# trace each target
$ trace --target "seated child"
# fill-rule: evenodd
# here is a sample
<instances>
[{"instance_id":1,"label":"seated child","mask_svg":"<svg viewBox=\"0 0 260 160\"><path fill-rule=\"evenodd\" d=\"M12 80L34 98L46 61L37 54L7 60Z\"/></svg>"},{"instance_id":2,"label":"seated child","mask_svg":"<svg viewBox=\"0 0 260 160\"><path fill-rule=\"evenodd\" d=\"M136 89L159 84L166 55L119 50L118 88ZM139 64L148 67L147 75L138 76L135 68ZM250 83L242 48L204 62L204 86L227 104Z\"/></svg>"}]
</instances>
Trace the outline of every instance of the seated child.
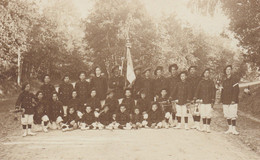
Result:
<instances>
[{"instance_id":1,"label":"seated child","mask_svg":"<svg viewBox=\"0 0 260 160\"><path fill-rule=\"evenodd\" d=\"M118 111L119 101L115 98L114 93L114 91L112 90L107 93L107 97L105 101L105 105L109 105L109 112L113 114L114 114Z\"/></svg>"},{"instance_id":2,"label":"seated child","mask_svg":"<svg viewBox=\"0 0 260 160\"><path fill-rule=\"evenodd\" d=\"M87 104L91 106L93 110L94 111L95 111L99 112L101 108L101 104L100 99L95 95L97 95L96 90L97 89L93 88L90 93L91 97L87 100Z\"/></svg>"},{"instance_id":3,"label":"seated child","mask_svg":"<svg viewBox=\"0 0 260 160\"><path fill-rule=\"evenodd\" d=\"M142 90L140 91L141 99L140 97L137 101L137 106L139 106L140 110L141 113L146 112L147 114L150 105L150 101L149 100L146 96L146 92L145 94L144 90Z\"/></svg>"},{"instance_id":4,"label":"seated child","mask_svg":"<svg viewBox=\"0 0 260 160\"><path fill-rule=\"evenodd\" d=\"M16 102L15 107L17 110L22 109L23 111L21 119L22 126L24 131L23 137L27 136L28 135L37 135L31 131L32 126L33 122L33 118L35 109L35 98L34 94L30 92L30 85L29 83L25 83L22 87L22 92L19 96ZM28 133L27 130L27 125L28 127Z\"/></svg>"},{"instance_id":5,"label":"seated child","mask_svg":"<svg viewBox=\"0 0 260 160\"><path fill-rule=\"evenodd\" d=\"M85 109L85 113L83 115L82 119L80 121L80 129L83 130L91 129L95 128L93 126L93 124L96 120L96 118L93 111L92 112L92 107L89 105L87 105Z\"/></svg>"},{"instance_id":6,"label":"seated child","mask_svg":"<svg viewBox=\"0 0 260 160\"><path fill-rule=\"evenodd\" d=\"M98 118L99 122L100 122L101 128L111 129L111 127L109 126L112 122L113 121L111 112L110 111L109 105L105 104L104 108L101 112Z\"/></svg>"},{"instance_id":7,"label":"seated child","mask_svg":"<svg viewBox=\"0 0 260 160\"><path fill-rule=\"evenodd\" d=\"M152 103L152 107L149 113L148 114L148 126L152 128L161 128L162 126L163 115L162 114L161 109L158 108L159 104L157 102L153 102L155 103Z\"/></svg>"},{"instance_id":8,"label":"seated child","mask_svg":"<svg viewBox=\"0 0 260 160\"><path fill-rule=\"evenodd\" d=\"M63 121L63 120L62 116L64 115L63 112L63 108L62 101L61 103L58 99L58 95L55 91L52 95L52 101L50 107L51 107L50 110L50 116L49 116L51 124L51 128L54 129L61 129L61 125Z\"/></svg>"},{"instance_id":9,"label":"seated child","mask_svg":"<svg viewBox=\"0 0 260 160\"><path fill-rule=\"evenodd\" d=\"M131 89L130 88L126 88L125 91L125 99L124 97L121 104L125 104L124 105L126 109L126 112L130 114L132 114L132 111L135 105L135 101L132 97Z\"/></svg>"},{"instance_id":10,"label":"seated child","mask_svg":"<svg viewBox=\"0 0 260 160\"><path fill-rule=\"evenodd\" d=\"M75 111L75 110L72 106L70 109L69 107L69 112L67 116L65 117L67 118L64 118L62 126L62 131L66 132L65 131L73 130L77 129L77 125L78 127L77 123L79 119L76 112Z\"/></svg>"},{"instance_id":11,"label":"seated child","mask_svg":"<svg viewBox=\"0 0 260 160\"><path fill-rule=\"evenodd\" d=\"M79 99L78 99L76 90L73 90L72 93L72 99L70 99L69 103L68 107L69 105L69 108L73 107L77 114L79 118L82 118L84 110L85 110L83 106L81 104Z\"/></svg>"},{"instance_id":12,"label":"seated child","mask_svg":"<svg viewBox=\"0 0 260 160\"><path fill-rule=\"evenodd\" d=\"M43 93L42 91L38 91L36 94L36 104L35 113L33 119L34 117L34 122L35 126L40 126L41 130L45 131L43 132L48 132L48 126L47 126L49 122L49 119L47 115L47 110L45 101L43 99Z\"/></svg>"},{"instance_id":13,"label":"seated child","mask_svg":"<svg viewBox=\"0 0 260 160\"><path fill-rule=\"evenodd\" d=\"M172 106L170 102L169 101L167 94L167 91L164 87L161 91L161 95L158 99L157 102L159 103L163 113L164 117L164 121L163 125L164 124L163 126L166 128L169 128L170 124L169 120L171 119L172 110Z\"/></svg>"},{"instance_id":14,"label":"seated child","mask_svg":"<svg viewBox=\"0 0 260 160\"><path fill-rule=\"evenodd\" d=\"M137 129L142 127L143 116L140 112L140 110L137 106L134 110L134 112L131 119L132 128Z\"/></svg>"},{"instance_id":15,"label":"seated child","mask_svg":"<svg viewBox=\"0 0 260 160\"><path fill-rule=\"evenodd\" d=\"M132 128L130 122L130 116L128 112L126 110L126 106L125 104L121 104L120 107L120 113L119 111L116 115L116 121L118 124L118 128L121 129L130 129Z\"/></svg>"}]
</instances>

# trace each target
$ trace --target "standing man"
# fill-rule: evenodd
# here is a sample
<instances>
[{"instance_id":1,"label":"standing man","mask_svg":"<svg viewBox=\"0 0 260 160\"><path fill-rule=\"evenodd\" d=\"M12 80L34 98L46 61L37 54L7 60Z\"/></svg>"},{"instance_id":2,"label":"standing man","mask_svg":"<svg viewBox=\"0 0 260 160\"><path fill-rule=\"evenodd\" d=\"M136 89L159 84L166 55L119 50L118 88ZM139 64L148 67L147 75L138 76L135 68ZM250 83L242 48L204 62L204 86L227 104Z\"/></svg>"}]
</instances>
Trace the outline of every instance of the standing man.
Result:
<instances>
[{"instance_id":1,"label":"standing man","mask_svg":"<svg viewBox=\"0 0 260 160\"><path fill-rule=\"evenodd\" d=\"M134 70L136 77L136 78L133 84L133 94L134 92L133 97L135 99L139 99L140 97L140 92L143 86L143 79L141 75L141 66L137 66Z\"/></svg>"},{"instance_id":2,"label":"standing man","mask_svg":"<svg viewBox=\"0 0 260 160\"><path fill-rule=\"evenodd\" d=\"M226 134L231 133L235 135L237 135L240 133L236 131L236 124L237 112L238 104L239 88L239 84L238 86L239 79L233 77L232 72L232 67L233 66L229 65L225 67L224 71L225 77L223 83L223 87L221 95L221 102L223 103L223 107L224 117L227 118L228 126L229 127L227 131L225 132Z\"/></svg>"},{"instance_id":3,"label":"standing man","mask_svg":"<svg viewBox=\"0 0 260 160\"><path fill-rule=\"evenodd\" d=\"M215 98L216 92L214 81L210 79L210 69L206 69L203 73L202 75L202 79L199 83L196 91L195 94L194 100L198 99L202 100L202 104L200 106L200 114L202 118L203 122L203 127L202 131L210 133L210 126L212 114L212 109L215 102ZM198 129L200 124L195 121L195 125L196 129Z\"/></svg>"},{"instance_id":4,"label":"standing man","mask_svg":"<svg viewBox=\"0 0 260 160\"><path fill-rule=\"evenodd\" d=\"M157 66L154 72L154 74L156 77L154 80L153 86L154 90L154 94L153 98L154 96L157 100L159 98L160 94L160 93L162 89L167 87L167 82L166 78L162 75L163 73L163 67L161 66Z\"/></svg>"},{"instance_id":5,"label":"standing man","mask_svg":"<svg viewBox=\"0 0 260 160\"><path fill-rule=\"evenodd\" d=\"M91 81L91 87L94 88L95 88L98 100L99 98L103 107L103 105L104 105L106 97L107 90L108 88L107 79L103 76L101 74L102 72L100 67L98 66L94 68L94 71L95 75Z\"/></svg>"},{"instance_id":6,"label":"standing man","mask_svg":"<svg viewBox=\"0 0 260 160\"><path fill-rule=\"evenodd\" d=\"M63 82L59 85L58 94L59 99L62 103L63 105L63 109L64 115L62 116L66 117L67 116L67 112L69 103L72 98L73 85L70 82L69 76L68 75L64 75L63 79L62 80Z\"/></svg>"},{"instance_id":7,"label":"standing man","mask_svg":"<svg viewBox=\"0 0 260 160\"><path fill-rule=\"evenodd\" d=\"M169 96L169 100L172 101L174 99L176 99L176 93L175 95L174 91L177 86L177 82L178 83L180 79L178 75L178 65L176 64L171 64L168 69L168 70L171 74L170 77L167 78L167 87L169 94L168 92ZM175 121L176 111L176 105L174 104L172 104L173 109L172 114L173 123Z\"/></svg>"},{"instance_id":8,"label":"standing man","mask_svg":"<svg viewBox=\"0 0 260 160\"><path fill-rule=\"evenodd\" d=\"M114 98L118 99L123 98L124 94L124 77L120 75L120 73L119 66L117 65L112 68L112 75L108 82L110 90L111 89L113 89L114 94Z\"/></svg>"},{"instance_id":9,"label":"standing man","mask_svg":"<svg viewBox=\"0 0 260 160\"><path fill-rule=\"evenodd\" d=\"M150 75L151 68L146 68L143 72L144 76L143 81L143 91L146 95L146 96L149 101L153 101L153 80Z\"/></svg>"},{"instance_id":10,"label":"standing man","mask_svg":"<svg viewBox=\"0 0 260 160\"><path fill-rule=\"evenodd\" d=\"M77 97L82 108L84 105L87 101L87 100L90 96L90 87L89 82L86 81L86 73L85 71L81 71L79 74L79 80L77 83L76 81L75 88L77 95Z\"/></svg>"},{"instance_id":11,"label":"standing man","mask_svg":"<svg viewBox=\"0 0 260 160\"><path fill-rule=\"evenodd\" d=\"M194 99L196 90L199 83L201 79L201 78L197 73L196 68L197 70L197 66L190 66L188 70L189 74L188 75L188 81L190 88L189 92L190 91L189 95L190 95L189 99L191 100L191 104L190 109L191 109L191 113L193 116L193 118L195 125L190 128L195 129L201 130L200 129L198 124L200 123L201 116L200 118L200 116L195 114L195 103Z\"/></svg>"}]
</instances>

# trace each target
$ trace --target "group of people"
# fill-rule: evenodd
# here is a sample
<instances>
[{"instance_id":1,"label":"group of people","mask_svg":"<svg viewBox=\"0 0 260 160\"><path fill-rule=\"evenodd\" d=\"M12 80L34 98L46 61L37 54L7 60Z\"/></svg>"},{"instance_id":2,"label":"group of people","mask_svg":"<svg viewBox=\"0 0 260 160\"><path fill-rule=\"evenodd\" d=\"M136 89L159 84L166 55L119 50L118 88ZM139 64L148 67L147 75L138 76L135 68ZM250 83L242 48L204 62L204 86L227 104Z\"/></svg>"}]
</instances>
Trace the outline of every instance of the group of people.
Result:
<instances>
[{"instance_id":1,"label":"group of people","mask_svg":"<svg viewBox=\"0 0 260 160\"><path fill-rule=\"evenodd\" d=\"M48 132L48 128L66 131L78 129L84 130L95 129L127 129L150 128L168 128L172 127L178 129L182 128L181 122L184 120L184 129L189 130L188 120L189 121L188 115L191 114L194 124L191 128L210 133L210 126L212 115L212 108L215 102L216 89L213 80L210 78L211 70L206 68L200 77L196 72L197 66L192 66L186 71L178 72L178 64L171 64L168 69L171 75L166 78L163 75L163 67L159 66L154 70L155 78L151 78L151 68L147 68L143 70L139 67L135 68L136 80L131 84L125 85L125 78L121 76L119 66L112 67L112 75L108 80L102 74L101 68L98 66L94 68L94 76L90 79L86 79L86 72L83 71L79 73L79 80L74 86L71 84L69 75L65 75L57 91L54 86L50 83L50 75L45 75L43 79L43 84L35 95L30 92L30 83L25 83L22 87L22 92L19 96L16 103L16 109L21 109L23 113L21 119L22 125L24 132L23 136L32 135L36 135L31 129L33 124L41 126L44 132ZM239 91L238 80L232 76L232 65L227 65L224 70L225 76L222 83L221 96L224 115L227 120L229 129L225 133L239 134L236 130L236 125L238 98Z\"/></svg>"}]
</instances>

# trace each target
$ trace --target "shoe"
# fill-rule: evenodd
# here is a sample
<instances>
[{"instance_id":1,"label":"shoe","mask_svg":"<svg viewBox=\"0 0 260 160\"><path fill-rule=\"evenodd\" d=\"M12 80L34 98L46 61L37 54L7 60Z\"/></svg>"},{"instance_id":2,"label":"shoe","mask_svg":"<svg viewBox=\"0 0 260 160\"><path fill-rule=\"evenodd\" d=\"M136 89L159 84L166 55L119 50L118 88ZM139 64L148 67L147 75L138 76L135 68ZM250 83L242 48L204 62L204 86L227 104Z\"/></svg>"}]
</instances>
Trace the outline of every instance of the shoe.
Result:
<instances>
[{"instance_id":1,"label":"shoe","mask_svg":"<svg viewBox=\"0 0 260 160\"><path fill-rule=\"evenodd\" d=\"M194 125L190 128L193 129L197 129L197 127L198 126Z\"/></svg>"},{"instance_id":2,"label":"shoe","mask_svg":"<svg viewBox=\"0 0 260 160\"><path fill-rule=\"evenodd\" d=\"M207 131L207 127L204 123L202 130L200 131L205 132Z\"/></svg>"},{"instance_id":3,"label":"shoe","mask_svg":"<svg viewBox=\"0 0 260 160\"><path fill-rule=\"evenodd\" d=\"M37 135L35 134L37 133L33 133L29 128L28 130L28 135L33 136Z\"/></svg>"},{"instance_id":4,"label":"shoe","mask_svg":"<svg viewBox=\"0 0 260 160\"><path fill-rule=\"evenodd\" d=\"M234 125L232 129L232 134L235 135L239 135L239 132L236 131L236 127Z\"/></svg>"},{"instance_id":5,"label":"shoe","mask_svg":"<svg viewBox=\"0 0 260 160\"><path fill-rule=\"evenodd\" d=\"M22 136L22 137L26 137L27 135L27 131L24 131L23 135Z\"/></svg>"},{"instance_id":6,"label":"shoe","mask_svg":"<svg viewBox=\"0 0 260 160\"><path fill-rule=\"evenodd\" d=\"M180 129L181 128L181 124L179 122L176 127L173 128L176 129Z\"/></svg>"},{"instance_id":7,"label":"shoe","mask_svg":"<svg viewBox=\"0 0 260 160\"><path fill-rule=\"evenodd\" d=\"M188 124L185 124L185 130L189 130L189 128Z\"/></svg>"},{"instance_id":8,"label":"shoe","mask_svg":"<svg viewBox=\"0 0 260 160\"><path fill-rule=\"evenodd\" d=\"M47 133L48 133L48 130L46 126L44 126L43 129L44 132Z\"/></svg>"},{"instance_id":9,"label":"shoe","mask_svg":"<svg viewBox=\"0 0 260 160\"><path fill-rule=\"evenodd\" d=\"M199 124L198 125L196 129L196 130L201 131L202 130Z\"/></svg>"},{"instance_id":10,"label":"shoe","mask_svg":"<svg viewBox=\"0 0 260 160\"><path fill-rule=\"evenodd\" d=\"M210 127L208 124L207 127L206 132L209 133L211 132Z\"/></svg>"},{"instance_id":11,"label":"shoe","mask_svg":"<svg viewBox=\"0 0 260 160\"><path fill-rule=\"evenodd\" d=\"M224 133L227 134L232 133L232 127L233 126L229 125L229 129Z\"/></svg>"}]
</instances>

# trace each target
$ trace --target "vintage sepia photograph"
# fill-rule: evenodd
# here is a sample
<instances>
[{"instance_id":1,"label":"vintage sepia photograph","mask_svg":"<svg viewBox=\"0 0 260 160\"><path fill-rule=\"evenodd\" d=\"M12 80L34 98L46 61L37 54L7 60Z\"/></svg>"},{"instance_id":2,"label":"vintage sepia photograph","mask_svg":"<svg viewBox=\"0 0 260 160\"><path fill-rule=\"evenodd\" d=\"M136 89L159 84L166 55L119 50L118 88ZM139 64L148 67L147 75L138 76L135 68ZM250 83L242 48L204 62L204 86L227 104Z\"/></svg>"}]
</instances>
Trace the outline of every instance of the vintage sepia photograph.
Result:
<instances>
[{"instance_id":1,"label":"vintage sepia photograph","mask_svg":"<svg viewBox=\"0 0 260 160\"><path fill-rule=\"evenodd\" d=\"M0 160L170 160L260 160L260 154L260 0L0 0Z\"/></svg>"}]
</instances>

